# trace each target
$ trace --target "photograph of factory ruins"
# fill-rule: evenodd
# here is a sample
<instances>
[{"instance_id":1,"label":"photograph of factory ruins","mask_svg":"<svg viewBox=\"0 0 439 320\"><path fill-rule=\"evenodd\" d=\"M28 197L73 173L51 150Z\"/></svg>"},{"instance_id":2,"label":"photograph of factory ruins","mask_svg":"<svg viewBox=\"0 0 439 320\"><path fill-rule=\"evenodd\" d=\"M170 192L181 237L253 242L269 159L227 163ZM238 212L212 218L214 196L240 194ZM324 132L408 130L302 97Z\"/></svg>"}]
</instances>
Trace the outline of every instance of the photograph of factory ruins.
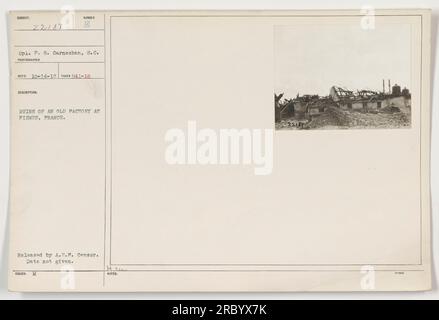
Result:
<instances>
[{"instance_id":1,"label":"photograph of factory ruins","mask_svg":"<svg viewBox=\"0 0 439 320\"><path fill-rule=\"evenodd\" d=\"M334 23L326 25L287 25L275 27L274 34L275 83L274 94L274 111L275 129L281 130L340 129L403 129L411 127L412 94L410 90L411 82L412 59L410 47L411 30L409 26L384 24L378 25L372 30L365 30L355 23L350 25Z\"/></svg>"},{"instance_id":2,"label":"photograph of factory ruins","mask_svg":"<svg viewBox=\"0 0 439 320\"><path fill-rule=\"evenodd\" d=\"M331 86L328 96L321 96L314 94L297 95L293 98L284 97L284 93L275 94L275 115L276 129L323 129L346 128L390 128L409 127L411 114L411 95L409 89L403 88L397 84L392 85L388 79L388 90L385 90L385 83L383 79L383 90L379 92L365 89L350 90L337 86Z\"/></svg>"}]
</instances>

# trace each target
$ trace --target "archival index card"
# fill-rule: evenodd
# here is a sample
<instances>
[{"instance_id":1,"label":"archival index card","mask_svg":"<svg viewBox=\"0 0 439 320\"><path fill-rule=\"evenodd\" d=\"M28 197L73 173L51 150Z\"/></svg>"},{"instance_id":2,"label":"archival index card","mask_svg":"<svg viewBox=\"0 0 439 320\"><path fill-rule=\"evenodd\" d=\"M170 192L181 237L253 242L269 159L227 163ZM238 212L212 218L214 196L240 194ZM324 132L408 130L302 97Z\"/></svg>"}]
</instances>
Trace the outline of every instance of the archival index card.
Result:
<instances>
[{"instance_id":1,"label":"archival index card","mask_svg":"<svg viewBox=\"0 0 439 320\"><path fill-rule=\"evenodd\" d=\"M141 11L11 12L9 16L11 83L11 168L9 289L17 291L409 291L430 289L429 131L430 127L430 12L426 10L338 11Z\"/></svg>"}]
</instances>

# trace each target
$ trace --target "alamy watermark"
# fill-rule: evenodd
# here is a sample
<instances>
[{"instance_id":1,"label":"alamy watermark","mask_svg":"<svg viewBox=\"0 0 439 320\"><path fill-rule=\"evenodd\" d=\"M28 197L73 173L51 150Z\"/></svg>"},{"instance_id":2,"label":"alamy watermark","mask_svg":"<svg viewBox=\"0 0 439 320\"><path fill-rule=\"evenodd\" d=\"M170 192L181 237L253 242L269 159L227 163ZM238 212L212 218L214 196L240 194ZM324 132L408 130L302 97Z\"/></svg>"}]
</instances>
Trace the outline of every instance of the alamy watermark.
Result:
<instances>
[{"instance_id":1,"label":"alamy watermark","mask_svg":"<svg viewBox=\"0 0 439 320\"><path fill-rule=\"evenodd\" d=\"M375 28L375 19L376 15L375 12L375 8L371 6L362 6L360 12L362 16L360 20L361 28L364 30L374 30Z\"/></svg>"},{"instance_id":2,"label":"alamy watermark","mask_svg":"<svg viewBox=\"0 0 439 320\"><path fill-rule=\"evenodd\" d=\"M63 265L60 270L60 288L63 290L74 290L76 287L75 274L75 270L73 266L71 265Z\"/></svg>"},{"instance_id":3,"label":"alamy watermark","mask_svg":"<svg viewBox=\"0 0 439 320\"><path fill-rule=\"evenodd\" d=\"M209 128L198 129L196 121L188 121L186 129L174 128L168 129L165 135L165 141L168 143L165 152L165 161L171 165L250 165L254 166L254 175L268 175L272 173L273 167L273 129L250 129L246 128L238 129L222 129L216 130Z\"/></svg>"},{"instance_id":4,"label":"alamy watermark","mask_svg":"<svg viewBox=\"0 0 439 320\"><path fill-rule=\"evenodd\" d=\"M360 271L363 275L360 280L360 286L362 290L374 290L375 288L375 270L374 266L368 265L364 265L366 266L362 266Z\"/></svg>"}]
</instances>

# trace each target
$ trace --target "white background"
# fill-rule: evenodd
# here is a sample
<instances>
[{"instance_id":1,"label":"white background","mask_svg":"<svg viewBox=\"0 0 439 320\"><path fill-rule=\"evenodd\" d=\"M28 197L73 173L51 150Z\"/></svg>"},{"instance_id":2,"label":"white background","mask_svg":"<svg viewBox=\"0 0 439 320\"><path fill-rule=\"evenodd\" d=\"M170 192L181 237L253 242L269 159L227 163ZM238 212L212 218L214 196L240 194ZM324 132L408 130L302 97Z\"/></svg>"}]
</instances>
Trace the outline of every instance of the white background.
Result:
<instances>
[{"instance_id":1,"label":"white background","mask_svg":"<svg viewBox=\"0 0 439 320\"><path fill-rule=\"evenodd\" d=\"M439 241L439 144L439 111L436 105L439 95L439 88L435 87L438 80L437 64L438 52L436 48L437 40L437 29L439 14L439 2L435 0L362 0L341 0L337 1L317 0L300 1L296 0L216 0L188 0L184 1L172 0L108 0L104 1L92 0L63 1L49 0L22 0L18 1L8 0L1 0L0 5L0 159L0 299L115 299L119 298L126 299L439 299L439 292L437 276L439 269L437 265ZM433 252L433 290L428 292L408 293L376 293L372 292L348 293L261 293L257 294L243 293L226 294L222 293L191 293L185 294L169 293L89 294L34 294L8 293L7 288L7 278L8 216L9 154L9 77L8 54L7 10L59 10L64 6L70 6L77 10L109 10L194 9L346 9L360 9L364 6L372 6L378 8L432 8L432 23L432 125L431 174Z\"/></svg>"}]
</instances>

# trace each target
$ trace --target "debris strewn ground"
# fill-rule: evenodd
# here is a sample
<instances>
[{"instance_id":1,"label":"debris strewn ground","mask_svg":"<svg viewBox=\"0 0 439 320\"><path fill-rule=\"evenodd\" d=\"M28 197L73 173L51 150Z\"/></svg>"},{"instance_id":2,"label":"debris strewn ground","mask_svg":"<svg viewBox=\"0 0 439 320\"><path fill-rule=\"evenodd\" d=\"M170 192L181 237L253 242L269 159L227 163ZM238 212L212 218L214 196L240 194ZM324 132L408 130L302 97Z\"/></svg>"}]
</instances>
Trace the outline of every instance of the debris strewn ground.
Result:
<instances>
[{"instance_id":1,"label":"debris strewn ground","mask_svg":"<svg viewBox=\"0 0 439 320\"><path fill-rule=\"evenodd\" d=\"M355 110L343 110L337 107L330 107L323 113L309 121L304 120L300 121L292 119L284 119L277 123L276 124L276 129L324 129L373 128L399 128L410 127L410 114L400 112L398 108L384 108L378 111L374 110L372 111L363 110L359 111Z\"/></svg>"}]
</instances>

